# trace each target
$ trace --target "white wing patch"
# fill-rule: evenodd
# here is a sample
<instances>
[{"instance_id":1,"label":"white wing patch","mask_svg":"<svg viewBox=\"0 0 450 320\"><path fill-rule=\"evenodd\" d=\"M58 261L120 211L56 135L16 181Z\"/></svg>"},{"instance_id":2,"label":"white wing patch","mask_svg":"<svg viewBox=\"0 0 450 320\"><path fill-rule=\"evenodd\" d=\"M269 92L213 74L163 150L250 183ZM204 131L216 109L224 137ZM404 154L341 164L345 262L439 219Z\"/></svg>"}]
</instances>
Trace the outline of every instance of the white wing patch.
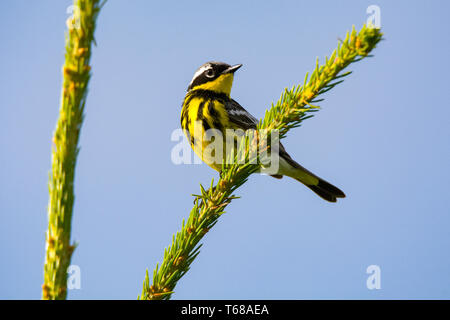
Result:
<instances>
[{"instance_id":1,"label":"white wing patch","mask_svg":"<svg viewBox=\"0 0 450 320\"><path fill-rule=\"evenodd\" d=\"M237 115L235 116L243 115L247 115L248 113L243 110L234 109L230 109L232 110L229 110L229 113L232 115Z\"/></svg>"},{"instance_id":2,"label":"white wing patch","mask_svg":"<svg viewBox=\"0 0 450 320\"><path fill-rule=\"evenodd\" d=\"M257 123L258 121L257 119L244 109L231 109L228 111L230 115L235 116L244 116L250 119L253 123Z\"/></svg>"},{"instance_id":3,"label":"white wing patch","mask_svg":"<svg viewBox=\"0 0 450 320\"><path fill-rule=\"evenodd\" d=\"M244 116L248 117L252 119L254 117L246 111L241 109L230 109L229 112L231 115L236 116Z\"/></svg>"}]
</instances>

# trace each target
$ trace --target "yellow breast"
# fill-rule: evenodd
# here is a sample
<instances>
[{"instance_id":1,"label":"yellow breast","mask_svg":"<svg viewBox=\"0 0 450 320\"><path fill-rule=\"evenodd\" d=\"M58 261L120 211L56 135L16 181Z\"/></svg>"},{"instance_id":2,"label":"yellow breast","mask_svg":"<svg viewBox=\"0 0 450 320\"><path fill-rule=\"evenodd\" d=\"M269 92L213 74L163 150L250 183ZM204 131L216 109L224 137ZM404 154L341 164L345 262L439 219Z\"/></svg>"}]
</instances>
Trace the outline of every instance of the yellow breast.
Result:
<instances>
[{"instance_id":1,"label":"yellow breast","mask_svg":"<svg viewBox=\"0 0 450 320\"><path fill-rule=\"evenodd\" d=\"M225 147L225 142L223 139L225 134L225 130L228 126L228 116L223 103L218 100L213 100L202 97L190 97L189 93L182 108L181 119L181 125L194 151L201 159L215 170L220 171L222 166L223 159L225 152L216 152L218 145ZM220 137L222 141L217 141Z\"/></svg>"}]
</instances>

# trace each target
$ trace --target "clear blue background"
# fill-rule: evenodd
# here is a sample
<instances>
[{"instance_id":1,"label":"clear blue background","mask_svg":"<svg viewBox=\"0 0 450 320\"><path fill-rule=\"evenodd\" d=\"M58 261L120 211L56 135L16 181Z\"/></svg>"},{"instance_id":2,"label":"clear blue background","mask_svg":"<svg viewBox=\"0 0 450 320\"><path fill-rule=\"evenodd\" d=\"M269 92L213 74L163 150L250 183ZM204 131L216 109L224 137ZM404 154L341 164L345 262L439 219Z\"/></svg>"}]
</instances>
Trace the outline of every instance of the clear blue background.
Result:
<instances>
[{"instance_id":1,"label":"clear blue background","mask_svg":"<svg viewBox=\"0 0 450 320\"><path fill-rule=\"evenodd\" d=\"M234 201L205 239L201 254L177 286L173 299L260 299L387 299L450 298L450 272L449 195L450 176L448 79L450 50L447 1L367 1L191 1L187 2L109 1L99 16L96 37L98 45L93 51L91 80L77 166L72 238L79 243L71 262L81 267L81 289L68 292L71 299L114 298L134 299L140 294L146 267L151 272L192 207L192 193L199 193L199 183L208 184L217 173L205 165L174 165L170 159L172 131L179 127L180 108L187 86L196 68L208 59L245 64L236 75L232 96L259 118L272 101L276 101L283 89L303 81L304 74L315 66L315 58L328 55L354 23L358 29L367 20L366 8L373 3L381 7L381 24L386 38L374 52L375 57L351 66L354 72L345 82L326 94L321 111L289 134L284 143L292 156L306 167L343 189L348 197L336 204L327 203L292 179L277 180L255 174L237 193L243 198ZM64 33L69 1L20 1L1 1L0 10L0 298L38 299L41 295L48 196L47 183L50 166L51 138L58 115L64 53ZM366 268L373 263L381 267L381 290L366 289Z\"/></svg>"}]
</instances>

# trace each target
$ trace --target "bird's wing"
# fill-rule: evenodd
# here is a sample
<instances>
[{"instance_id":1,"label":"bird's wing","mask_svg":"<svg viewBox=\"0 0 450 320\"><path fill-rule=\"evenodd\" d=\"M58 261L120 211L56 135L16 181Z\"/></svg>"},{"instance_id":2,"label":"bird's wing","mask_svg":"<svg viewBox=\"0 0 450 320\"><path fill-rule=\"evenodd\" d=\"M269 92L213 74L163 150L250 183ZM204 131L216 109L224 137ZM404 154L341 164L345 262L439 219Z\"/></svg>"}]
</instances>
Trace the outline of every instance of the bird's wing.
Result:
<instances>
[{"instance_id":1,"label":"bird's wing","mask_svg":"<svg viewBox=\"0 0 450 320\"><path fill-rule=\"evenodd\" d=\"M257 123L259 121L246 110L237 102L232 99L225 104L226 110L229 116L229 121L234 124L238 127L244 130L252 129L256 129Z\"/></svg>"},{"instance_id":2,"label":"bird's wing","mask_svg":"<svg viewBox=\"0 0 450 320\"><path fill-rule=\"evenodd\" d=\"M234 124L238 127L244 130L252 129L256 129L257 123L258 125L258 120L253 116L246 110L237 102L232 99L224 105L229 116L229 121ZM284 146L280 142L279 150L280 156L286 159L288 163L295 167L300 165L294 161L285 150Z\"/></svg>"},{"instance_id":3,"label":"bird's wing","mask_svg":"<svg viewBox=\"0 0 450 320\"><path fill-rule=\"evenodd\" d=\"M258 120L242 107L239 103L232 99L225 105L227 111L229 115L229 121L236 125L244 130L251 129L256 129L257 123L258 125ZM285 158L288 163L294 167L302 167L296 162L290 156L286 151L283 145L280 142L279 151L281 157Z\"/></svg>"}]
</instances>

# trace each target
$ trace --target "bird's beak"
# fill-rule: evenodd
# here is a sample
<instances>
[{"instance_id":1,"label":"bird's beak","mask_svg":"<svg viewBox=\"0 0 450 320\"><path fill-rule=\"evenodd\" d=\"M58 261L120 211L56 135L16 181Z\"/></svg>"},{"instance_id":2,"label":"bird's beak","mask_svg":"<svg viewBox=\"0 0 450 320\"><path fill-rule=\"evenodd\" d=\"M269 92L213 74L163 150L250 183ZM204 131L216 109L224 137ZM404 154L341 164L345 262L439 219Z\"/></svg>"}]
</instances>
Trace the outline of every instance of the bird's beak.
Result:
<instances>
[{"instance_id":1,"label":"bird's beak","mask_svg":"<svg viewBox=\"0 0 450 320\"><path fill-rule=\"evenodd\" d=\"M233 73L239 69L242 65L243 64L236 64L238 65L231 66L223 71L222 74Z\"/></svg>"}]
</instances>

